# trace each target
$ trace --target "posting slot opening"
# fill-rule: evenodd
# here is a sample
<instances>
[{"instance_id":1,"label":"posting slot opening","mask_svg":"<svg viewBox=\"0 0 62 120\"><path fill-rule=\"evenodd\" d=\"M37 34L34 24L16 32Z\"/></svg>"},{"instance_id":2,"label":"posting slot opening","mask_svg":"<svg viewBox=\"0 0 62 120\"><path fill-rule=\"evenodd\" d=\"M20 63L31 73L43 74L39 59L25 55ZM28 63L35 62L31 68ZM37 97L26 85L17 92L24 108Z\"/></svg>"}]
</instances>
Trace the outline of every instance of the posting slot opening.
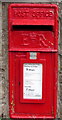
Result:
<instances>
[{"instance_id":1,"label":"posting slot opening","mask_svg":"<svg viewBox=\"0 0 62 120\"><path fill-rule=\"evenodd\" d=\"M51 25L13 25L12 28L12 30L22 31L20 30L29 31L53 31L53 26Z\"/></svg>"}]
</instances>

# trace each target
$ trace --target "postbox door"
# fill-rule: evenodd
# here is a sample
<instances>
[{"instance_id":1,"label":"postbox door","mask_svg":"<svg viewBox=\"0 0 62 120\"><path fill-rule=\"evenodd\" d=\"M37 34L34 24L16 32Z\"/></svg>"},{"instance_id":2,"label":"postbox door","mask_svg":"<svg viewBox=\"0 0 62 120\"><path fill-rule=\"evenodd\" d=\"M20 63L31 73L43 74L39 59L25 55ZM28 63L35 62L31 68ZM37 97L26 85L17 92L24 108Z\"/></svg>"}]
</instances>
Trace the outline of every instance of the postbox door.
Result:
<instances>
[{"instance_id":1,"label":"postbox door","mask_svg":"<svg viewBox=\"0 0 62 120\"><path fill-rule=\"evenodd\" d=\"M25 52L18 52L14 53L10 53L10 58L11 70L10 68L11 73L10 74L12 86L11 85L10 88L11 90L11 86L13 90L13 94L15 97L15 99L11 98L13 99L10 100L14 102L14 106L11 104L11 109L12 107L13 106L13 110L12 108L11 111L11 112L15 111L15 113L19 113L21 118L25 116L28 117L33 117L33 114L37 119L37 117L41 117L45 115L44 114L47 116L54 116L54 111L55 107L54 102L54 90L56 89L54 79L56 82L56 78L57 76L55 75L55 71L57 71L57 65L56 67L57 61L56 57L57 59L57 55L56 53L52 54L54 53L44 53L40 52L36 54L39 54L39 56L37 60L33 60L29 59L31 58L27 59L27 53ZM38 69L37 73L38 73L40 69L41 74L40 76L40 80L37 84L36 82L36 78L37 79L35 75L37 74L34 73L35 79L33 76L33 78L29 77L29 73L30 75L31 73L25 71L27 67L28 68L28 70L30 65L30 69L33 70L31 67L33 67L35 70L35 66L33 65L36 65ZM26 86L28 90L29 87L31 87L31 91L32 90L36 91L37 89L37 93L35 94L35 92L33 96L33 91L29 92L29 90L26 91ZM37 95L41 94L40 95L39 97L35 97L35 96L37 94ZM24 82L29 82L27 84ZM30 83L29 81L30 79L31 78L31 79ZM25 76L28 75L28 77ZM38 88L35 87L37 86ZM33 83L32 81L33 79ZM39 83L40 81L40 85ZM31 97L30 95L31 93ZM28 116L27 114L28 112ZM39 88L40 86L40 89ZM39 92L40 90L40 93Z\"/></svg>"}]
</instances>

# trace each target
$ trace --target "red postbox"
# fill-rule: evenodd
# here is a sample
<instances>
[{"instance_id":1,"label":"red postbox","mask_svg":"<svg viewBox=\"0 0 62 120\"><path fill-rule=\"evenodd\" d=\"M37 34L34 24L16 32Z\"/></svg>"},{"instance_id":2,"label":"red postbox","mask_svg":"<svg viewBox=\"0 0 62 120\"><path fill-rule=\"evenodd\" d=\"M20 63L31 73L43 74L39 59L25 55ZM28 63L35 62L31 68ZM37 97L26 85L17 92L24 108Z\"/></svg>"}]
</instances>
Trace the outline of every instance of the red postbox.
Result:
<instances>
[{"instance_id":1,"label":"red postbox","mask_svg":"<svg viewBox=\"0 0 62 120\"><path fill-rule=\"evenodd\" d=\"M9 56L9 78L10 86L9 88L10 94L9 93L10 116L12 118L56 118L57 104L57 81L58 75L57 77L58 71L58 56L57 58L58 52L58 9L56 5L52 4L53 5L45 4L11 4L9 7L9 15L8 19L9 27L9 52L8 50Z\"/></svg>"}]
</instances>

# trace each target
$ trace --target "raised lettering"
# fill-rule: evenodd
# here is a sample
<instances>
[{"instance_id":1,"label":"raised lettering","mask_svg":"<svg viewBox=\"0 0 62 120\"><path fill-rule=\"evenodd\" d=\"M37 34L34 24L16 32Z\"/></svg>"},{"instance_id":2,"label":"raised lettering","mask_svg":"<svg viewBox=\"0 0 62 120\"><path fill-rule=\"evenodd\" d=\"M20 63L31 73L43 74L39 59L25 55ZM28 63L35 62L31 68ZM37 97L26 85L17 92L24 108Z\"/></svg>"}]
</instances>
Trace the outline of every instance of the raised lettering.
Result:
<instances>
[{"instance_id":1,"label":"raised lettering","mask_svg":"<svg viewBox=\"0 0 62 120\"><path fill-rule=\"evenodd\" d=\"M13 13L14 17L18 17L27 19L30 18L28 19L33 18L40 18L38 19L43 18L53 18L54 16L54 11L53 11L49 10L51 11L47 10L40 10L34 9L36 10L32 9L34 10L30 9L32 10L28 9L29 10L25 9L17 9L19 10L15 9L14 10L14 15Z\"/></svg>"}]
</instances>

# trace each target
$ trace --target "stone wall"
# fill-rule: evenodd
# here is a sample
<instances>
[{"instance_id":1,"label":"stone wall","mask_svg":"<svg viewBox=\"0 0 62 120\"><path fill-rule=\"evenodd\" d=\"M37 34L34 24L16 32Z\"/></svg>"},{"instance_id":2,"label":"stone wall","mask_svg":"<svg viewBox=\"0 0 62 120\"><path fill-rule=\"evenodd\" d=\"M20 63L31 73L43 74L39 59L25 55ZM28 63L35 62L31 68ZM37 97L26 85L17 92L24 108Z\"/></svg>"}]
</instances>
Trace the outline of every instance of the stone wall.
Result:
<instances>
[{"instance_id":1,"label":"stone wall","mask_svg":"<svg viewBox=\"0 0 62 120\"><path fill-rule=\"evenodd\" d=\"M60 10L59 8L60 12L59 16L60 26L60 30L59 28L60 32L60 37L59 42L60 52L59 50L60 63L59 76L59 80L60 90L59 88L60 92L60 114L61 120L62 120L62 2L60 5Z\"/></svg>"},{"instance_id":2,"label":"stone wall","mask_svg":"<svg viewBox=\"0 0 62 120\"><path fill-rule=\"evenodd\" d=\"M5 3L6 2L0 2L0 61L1 65L0 68L0 72L2 79L0 77L0 117L7 118L9 118L9 98L8 100L9 96L9 88L8 73L8 5L10 4L9 1L9 0ZM58 2L58 3L56 2L55 4L58 4L59 8L59 22L60 20L59 24L60 22L59 29L59 45L58 43L59 49L58 56L59 62L58 77L59 75L58 80L58 107L57 118L61 118L61 120L62 120L62 2ZM32 1L35 2L35 0ZM36 1L39 2L38 0ZM48 2L51 3L53 2ZM1 103L2 101L2 105Z\"/></svg>"},{"instance_id":3,"label":"stone wall","mask_svg":"<svg viewBox=\"0 0 62 120\"><path fill-rule=\"evenodd\" d=\"M2 4L0 2L0 117L2 113L2 91L3 93L2 88L2 72L3 74L2 69Z\"/></svg>"}]
</instances>

